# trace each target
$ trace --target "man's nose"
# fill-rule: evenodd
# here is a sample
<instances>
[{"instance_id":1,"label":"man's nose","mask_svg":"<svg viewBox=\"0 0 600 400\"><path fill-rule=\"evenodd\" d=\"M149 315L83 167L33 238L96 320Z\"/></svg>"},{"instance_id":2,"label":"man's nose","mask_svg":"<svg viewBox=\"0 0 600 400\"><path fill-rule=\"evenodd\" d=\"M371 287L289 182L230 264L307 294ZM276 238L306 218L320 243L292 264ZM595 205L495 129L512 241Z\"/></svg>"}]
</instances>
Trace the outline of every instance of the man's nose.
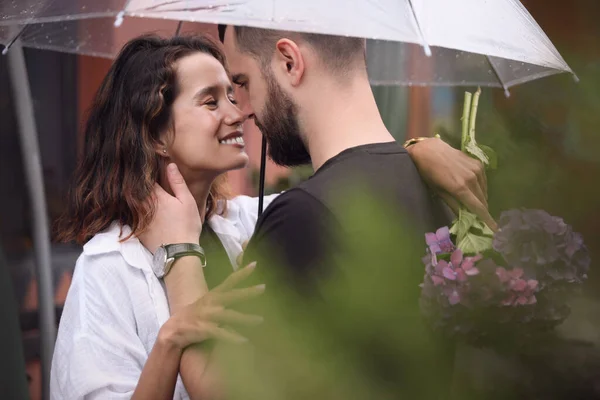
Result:
<instances>
[{"instance_id":1,"label":"man's nose","mask_svg":"<svg viewBox=\"0 0 600 400\"><path fill-rule=\"evenodd\" d=\"M238 106L247 119L254 118L255 113L250 103L247 91L243 90L238 90L236 94L236 98L238 99Z\"/></svg>"}]
</instances>

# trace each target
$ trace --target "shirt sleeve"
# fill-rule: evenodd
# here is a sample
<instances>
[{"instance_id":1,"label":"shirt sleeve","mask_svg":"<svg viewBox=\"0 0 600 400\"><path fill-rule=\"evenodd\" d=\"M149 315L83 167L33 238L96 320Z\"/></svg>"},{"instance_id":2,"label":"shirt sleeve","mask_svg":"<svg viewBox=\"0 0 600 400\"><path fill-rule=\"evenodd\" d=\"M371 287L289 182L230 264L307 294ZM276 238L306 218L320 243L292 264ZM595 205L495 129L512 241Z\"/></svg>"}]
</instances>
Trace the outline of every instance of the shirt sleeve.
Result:
<instances>
[{"instance_id":1,"label":"shirt sleeve","mask_svg":"<svg viewBox=\"0 0 600 400\"><path fill-rule=\"evenodd\" d=\"M52 365L51 378L51 399L91 400L96 399L130 399L133 393L148 355L136 331L136 325L132 307L128 306L135 300L130 298L126 280L118 270L129 268L120 255L115 253L94 257L82 256L78 262L60 323Z\"/></svg>"},{"instance_id":2,"label":"shirt sleeve","mask_svg":"<svg viewBox=\"0 0 600 400\"><path fill-rule=\"evenodd\" d=\"M284 269L295 281L304 280L323 268L326 259L335 246L333 233L334 219L329 210L320 201L304 190L296 188L282 194L272 201L259 220L244 256L245 264L252 261L257 261L260 269L265 268Z\"/></svg>"}]
</instances>

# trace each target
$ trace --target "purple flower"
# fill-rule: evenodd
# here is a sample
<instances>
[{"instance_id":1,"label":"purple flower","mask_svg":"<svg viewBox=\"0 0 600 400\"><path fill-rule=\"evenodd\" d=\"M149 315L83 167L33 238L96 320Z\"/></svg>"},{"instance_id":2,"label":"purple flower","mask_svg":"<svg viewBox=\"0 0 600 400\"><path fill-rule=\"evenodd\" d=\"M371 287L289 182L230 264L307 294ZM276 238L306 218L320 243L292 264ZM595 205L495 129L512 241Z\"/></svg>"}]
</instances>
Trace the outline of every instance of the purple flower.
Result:
<instances>
[{"instance_id":1,"label":"purple flower","mask_svg":"<svg viewBox=\"0 0 600 400\"><path fill-rule=\"evenodd\" d=\"M432 264L434 267L437 263L437 254L444 253L451 253L454 251L455 247L451 240L450 235L449 229L446 225L445 227L440 228L434 233L426 233L425 238L431 254Z\"/></svg>"},{"instance_id":2,"label":"purple flower","mask_svg":"<svg viewBox=\"0 0 600 400\"><path fill-rule=\"evenodd\" d=\"M590 261L588 252L579 233L575 233L561 218L553 216L542 210L509 210L501 214L499 221L499 229L494 236L493 248L502 255L508 265L514 266L518 265L523 267L529 276L537 276L537 279L543 282L548 278L552 281L561 280L568 282L580 282L586 279Z\"/></svg>"}]
</instances>

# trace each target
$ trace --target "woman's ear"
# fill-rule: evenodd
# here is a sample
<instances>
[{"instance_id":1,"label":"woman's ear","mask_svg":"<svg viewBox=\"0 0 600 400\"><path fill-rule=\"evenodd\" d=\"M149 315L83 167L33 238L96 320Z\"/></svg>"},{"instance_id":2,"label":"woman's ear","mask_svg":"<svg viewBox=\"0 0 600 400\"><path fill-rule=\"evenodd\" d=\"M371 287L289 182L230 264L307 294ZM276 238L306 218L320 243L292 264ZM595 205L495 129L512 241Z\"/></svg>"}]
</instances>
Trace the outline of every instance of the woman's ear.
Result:
<instances>
[{"instance_id":1,"label":"woman's ear","mask_svg":"<svg viewBox=\"0 0 600 400\"><path fill-rule=\"evenodd\" d=\"M169 143L168 139L169 135L168 132L165 132L160 135L158 139L154 141L154 145L155 153L161 157L169 158L168 144Z\"/></svg>"}]
</instances>

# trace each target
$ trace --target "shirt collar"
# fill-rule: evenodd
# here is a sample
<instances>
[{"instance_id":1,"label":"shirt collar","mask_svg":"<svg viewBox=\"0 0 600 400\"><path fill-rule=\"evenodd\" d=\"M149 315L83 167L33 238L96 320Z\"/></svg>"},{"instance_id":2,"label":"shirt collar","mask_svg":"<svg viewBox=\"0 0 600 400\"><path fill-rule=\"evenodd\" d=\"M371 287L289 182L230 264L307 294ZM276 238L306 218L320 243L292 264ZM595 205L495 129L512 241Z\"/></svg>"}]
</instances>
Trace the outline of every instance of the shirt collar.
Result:
<instances>
[{"instance_id":1,"label":"shirt collar","mask_svg":"<svg viewBox=\"0 0 600 400\"><path fill-rule=\"evenodd\" d=\"M240 231L236 224L240 218L240 207L234 202L228 202L226 212L224 212L224 205L221 200L218 204L216 211L208 220L208 222L212 230L218 235L227 235L232 237L237 240L240 240Z\"/></svg>"},{"instance_id":2,"label":"shirt collar","mask_svg":"<svg viewBox=\"0 0 600 400\"><path fill-rule=\"evenodd\" d=\"M124 241L120 239L128 237L131 233L131 228L126 225L121 226L118 222L114 221L107 229L102 232L97 234L84 245L83 249L83 253L88 256L96 256L115 252L119 252L128 264L134 267L142 270L151 271L151 267L150 263L151 255L149 251L143 246L137 237L133 236Z\"/></svg>"}]
</instances>

